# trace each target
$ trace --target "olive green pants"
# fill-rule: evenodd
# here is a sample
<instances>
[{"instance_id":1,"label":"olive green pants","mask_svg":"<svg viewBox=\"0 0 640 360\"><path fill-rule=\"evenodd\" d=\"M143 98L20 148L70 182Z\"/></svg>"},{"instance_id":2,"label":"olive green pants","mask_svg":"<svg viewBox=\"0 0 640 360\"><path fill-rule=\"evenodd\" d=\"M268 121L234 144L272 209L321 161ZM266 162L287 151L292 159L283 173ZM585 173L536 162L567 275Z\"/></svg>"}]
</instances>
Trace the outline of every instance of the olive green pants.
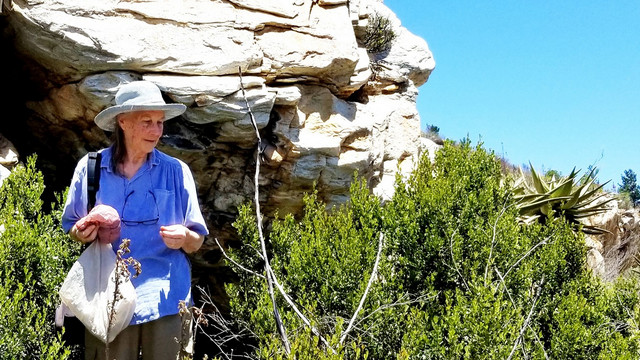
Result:
<instances>
[{"instance_id":1,"label":"olive green pants","mask_svg":"<svg viewBox=\"0 0 640 360\"><path fill-rule=\"evenodd\" d=\"M189 353L192 347L191 340L191 328L190 319L183 318L179 315L171 315L150 322L137 325L130 325L117 335L113 342L109 344L109 360L136 360L140 358L144 360L174 360L179 359ZM85 360L106 360L105 344L85 329Z\"/></svg>"}]
</instances>

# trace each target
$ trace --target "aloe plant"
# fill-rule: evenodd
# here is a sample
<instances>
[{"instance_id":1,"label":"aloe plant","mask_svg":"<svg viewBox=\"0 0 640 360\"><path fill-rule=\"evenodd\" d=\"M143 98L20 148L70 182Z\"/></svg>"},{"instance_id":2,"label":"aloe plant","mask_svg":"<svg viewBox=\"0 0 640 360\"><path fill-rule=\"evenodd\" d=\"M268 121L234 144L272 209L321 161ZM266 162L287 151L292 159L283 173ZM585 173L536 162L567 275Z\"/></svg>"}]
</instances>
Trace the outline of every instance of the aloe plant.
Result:
<instances>
[{"instance_id":1,"label":"aloe plant","mask_svg":"<svg viewBox=\"0 0 640 360\"><path fill-rule=\"evenodd\" d=\"M548 180L538 174L530 163L532 184L528 184L520 167L520 177L514 186L516 205L520 212L520 220L524 223L528 224L535 221L544 222L549 217L555 218L563 217L571 223L575 225L576 229L581 228L583 232L590 234L601 234L609 231L599 227L583 223L584 219L607 211L606 204L614 200L614 198L604 199L608 194L600 191L608 182L600 185L596 183L595 173L595 167L582 180L576 178L579 172L574 168L568 176L556 179L555 176Z\"/></svg>"}]
</instances>

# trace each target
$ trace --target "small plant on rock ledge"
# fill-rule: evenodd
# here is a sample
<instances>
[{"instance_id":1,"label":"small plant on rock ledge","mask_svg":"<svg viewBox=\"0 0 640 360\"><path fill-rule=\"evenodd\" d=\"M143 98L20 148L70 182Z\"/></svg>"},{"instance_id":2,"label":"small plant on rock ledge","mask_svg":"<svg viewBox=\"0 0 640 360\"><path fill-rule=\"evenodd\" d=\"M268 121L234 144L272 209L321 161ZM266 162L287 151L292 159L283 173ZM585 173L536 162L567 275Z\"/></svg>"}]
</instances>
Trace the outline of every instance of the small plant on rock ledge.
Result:
<instances>
[{"instance_id":1,"label":"small plant on rock ledge","mask_svg":"<svg viewBox=\"0 0 640 360\"><path fill-rule=\"evenodd\" d=\"M432 125L428 125L425 130L421 131L421 136L430 140L439 145L444 145L444 141L440 135L439 132L440 130L438 126Z\"/></svg>"},{"instance_id":2,"label":"small plant on rock ledge","mask_svg":"<svg viewBox=\"0 0 640 360\"><path fill-rule=\"evenodd\" d=\"M374 12L369 18L369 21L364 34L363 44L369 53L380 53L390 49L394 40L398 37L393 29L390 19Z\"/></svg>"}]
</instances>

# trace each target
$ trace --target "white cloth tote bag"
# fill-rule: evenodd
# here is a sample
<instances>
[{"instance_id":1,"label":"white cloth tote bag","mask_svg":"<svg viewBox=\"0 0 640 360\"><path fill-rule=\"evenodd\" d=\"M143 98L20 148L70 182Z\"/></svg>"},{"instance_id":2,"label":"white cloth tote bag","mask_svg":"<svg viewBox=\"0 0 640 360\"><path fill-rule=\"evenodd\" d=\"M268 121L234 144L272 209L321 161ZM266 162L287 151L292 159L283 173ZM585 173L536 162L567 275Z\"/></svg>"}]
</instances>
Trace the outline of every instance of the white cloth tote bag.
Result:
<instances>
[{"instance_id":1,"label":"white cloth tote bag","mask_svg":"<svg viewBox=\"0 0 640 360\"><path fill-rule=\"evenodd\" d=\"M129 278L121 279L118 288L120 294L115 303L115 313L109 326L110 305L114 300L114 294L116 286L116 255L113 251L111 244L106 244L95 240L80 256L68 273L59 291L60 299L84 325L94 335L105 343L113 341L117 334L129 325L135 311L136 294L135 289Z\"/></svg>"}]
</instances>

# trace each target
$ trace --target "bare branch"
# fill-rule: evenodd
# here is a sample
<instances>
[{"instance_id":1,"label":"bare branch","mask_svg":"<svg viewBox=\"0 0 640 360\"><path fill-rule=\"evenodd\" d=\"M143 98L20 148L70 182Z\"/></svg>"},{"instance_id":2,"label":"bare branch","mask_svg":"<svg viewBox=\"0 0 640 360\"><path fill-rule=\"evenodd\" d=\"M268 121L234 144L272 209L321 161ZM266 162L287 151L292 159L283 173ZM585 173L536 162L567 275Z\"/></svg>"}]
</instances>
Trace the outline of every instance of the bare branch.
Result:
<instances>
[{"instance_id":1,"label":"bare branch","mask_svg":"<svg viewBox=\"0 0 640 360\"><path fill-rule=\"evenodd\" d=\"M322 343L334 353L336 352L330 345L330 344L311 323L307 317L300 311L293 301L286 292L282 286L278 281L270 266L268 269L270 276L267 278L271 278L274 282L276 286L285 300L303 322L307 326L308 326L314 335L318 336Z\"/></svg>"},{"instance_id":2,"label":"bare branch","mask_svg":"<svg viewBox=\"0 0 640 360\"><path fill-rule=\"evenodd\" d=\"M453 269L457 272L468 292L470 290L468 285L462 274L459 270L458 266L455 260L453 252L453 240L458 230L459 229L456 229L451 236L450 241L450 251L451 257L454 267Z\"/></svg>"},{"instance_id":3,"label":"bare branch","mask_svg":"<svg viewBox=\"0 0 640 360\"><path fill-rule=\"evenodd\" d=\"M117 313L116 307L118 302L124 299L123 294L122 296L120 285L129 281L131 277L136 278L141 272L141 265L135 258L131 257L124 258L123 255L130 253L130 239L123 239L116 253L116 264L114 272L115 277L114 280L114 291L112 300L107 302L108 320L106 332L105 356L106 360L110 358L110 350L109 341L110 333L116 319ZM134 275L132 276L128 268L131 265L136 271Z\"/></svg>"},{"instance_id":4,"label":"bare branch","mask_svg":"<svg viewBox=\"0 0 640 360\"><path fill-rule=\"evenodd\" d=\"M437 295L429 296L425 294L419 296L412 300L402 301L404 298L409 296L407 293L393 303L381 305L380 307L370 313L366 316L359 320L355 325L356 327L362 322L375 314L380 311L390 308L398 306L408 305L432 299Z\"/></svg>"},{"instance_id":5,"label":"bare branch","mask_svg":"<svg viewBox=\"0 0 640 360\"><path fill-rule=\"evenodd\" d=\"M541 241L533 247L511 266L504 275L504 278L506 278L511 270L515 267L539 246L546 244L550 237L547 237Z\"/></svg>"},{"instance_id":6,"label":"bare branch","mask_svg":"<svg viewBox=\"0 0 640 360\"><path fill-rule=\"evenodd\" d=\"M549 357L546 351L545 350L544 346L537 334L536 331L533 330L529 324L528 326L535 338L537 343L539 344L543 352L543 354L546 360L549 360Z\"/></svg>"},{"instance_id":7,"label":"bare branch","mask_svg":"<svg viewBox=\"0 0 640 360\"><path fill-rule=\"evenodd\" d=\"M340 338L340 344L342 344L348 334L351 330L355 320L356 320L358 314L361 310L365 301L371 286L374 280L377 275L377 271L380 258L383 246L384 238L384 233L380 231L378 250L376 258L371 275L368 282L367 286L363 294L358 306L353 315L346 329L343 333Z\"/></svg>"},{"instance_id":8,"label":"bare branch","mask_svg":"<svg viewBox=\"0 0 640 360\"><path fill-rule=\"evenodd\" d=\"M514 309L517 309L515 302L512 297L510 292L507 287L503 277L497 268L494 267L494 270L497 274L500 279L503 286L506 292L509 297ZM544 347L536 332L529 326L529 327L535 338L537 343L539 344L541 348L546 359L548 360L549 358Z\"/></svg>"},{"instance_id":9,"label":"bare branch","mask_svg":"<svg viewBox=\"0 0 640 360\"><path fill-rule=\"evenodd\" d=\"M182 302L180 312L189 311L193 316L194 324L195 324L192 336L194 342L198 329L202 330L202 334L208 338L218 349L220 353L215 356L221 356L225 359L230 360L239 358L250 359L254 359L254 357L244 354L234 355L232 350L230 354L224 352L223 346L230 341L242 342L247 346L257 350L253 345L249 344L246 340L246 336L258 337L248 327L241 323L237 324L241 326L238 332L234 332L230 321L224 318L214 302L211 298L209 293L199 286L196 287L200 291L202 298L202 305L200 308L193 306L189 309ZM213 336L203 326L213 327ZM204 309L205 305L210 307L214 310L205 312Z\"/></svg>"},{"instance_id":10,"label":"bare branch","mask_svg":"<svg viewBox=\"0 0 640 360\"><path fill-rule=\"evenodd\" d=\"M537 293L534 299L532 306L524 323L520 330L518 337L515 342L510 354L506 360L510 360L514 354L520 342L520 340L527 328L530 320L533 313L538 300L541 294L541 287L544 282L544 278L543 278L537 288Z\"/></svg>"},{"instance_id":11,"label":"bare branch","mask_svg":"<svg viewBox=\"0 0 640 360\"><path fill-rule=\"evenodd\" d=\"M242 71L240 65L238 68L240 79L240 85L245 103L257 136L258 144L256 154L256 166L254 180L255 191L254 192L254 199L256 210L256 214L257 224L262 253L268 286L269 293L273 306L273 310L277 328L282 340L287 356L291 351L290 346L284 325L280 316L274 294L273 289L273 281L275 278L271 269L266 249L266 245L262 229L263 225L259 199L259 182L260 160L262 145L262 141L256 121L247 99L242 79Z\"/></svg>"},{"instance_id":12,"label":"bare branch","mask_svg":"<svg viewBox=\"0 0 640 360\"><path fill-rule=\"evenodd\" d=\"M504 278L496 267L494 267L494 270L497 274L511 302L515 310L516 309L517 309L516 303L515 302L511 295L510 291L508 289L504 280Z\"/></svg>"},{"instance_id":13,"label":"bare branch","mask_svg":"<svg viewBox=\"0 0 640 360\"><path fill-rule=\"evenodd\" d=\"M484 281L486 286L488 271L490 265L494 247L495 246L496 236L496 231L497 225L500 219L506 211L510 206L503 206L503 208L501 212L496 219L496 220L493 227L492 240L490 251L485 269Z\"/></svg>"},{"instance_id":14,"label":"bare branch","mask_svg":"<svg viewBox=\"0 0 640 360\"><path fill-rule=\"evenodd\" d=\"M227 255L222 246L219 242L217 238L214 238L214 239L219 247L224 257L236 266L245 271L263 279L266 279L264 275L255 272L246 268L240 264L235 261Z\"/></svg>"}]
</instances>

